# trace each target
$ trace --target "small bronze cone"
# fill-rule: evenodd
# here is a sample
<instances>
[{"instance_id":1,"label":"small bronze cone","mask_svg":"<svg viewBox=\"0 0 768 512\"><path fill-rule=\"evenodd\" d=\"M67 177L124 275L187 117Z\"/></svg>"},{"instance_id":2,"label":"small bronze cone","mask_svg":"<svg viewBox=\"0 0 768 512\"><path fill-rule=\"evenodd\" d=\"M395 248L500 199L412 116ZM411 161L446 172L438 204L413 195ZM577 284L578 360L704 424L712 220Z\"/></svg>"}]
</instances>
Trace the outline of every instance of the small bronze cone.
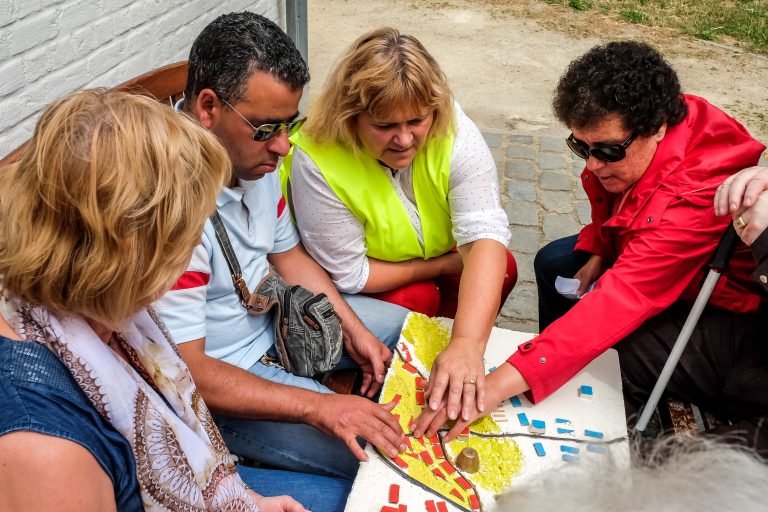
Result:
<instances>
[{"instance_id":1,"label":"small bronze cone","mask_svg":"<svg viewBox=\"0 0 768 512\"><path fill-rule=\"evenodd\" d=\"M476 473L480 467L480 461L478 453L474 448L464 447L456 459L456 464L459 468L468 473Z\"/></svg>"}]
</instances>

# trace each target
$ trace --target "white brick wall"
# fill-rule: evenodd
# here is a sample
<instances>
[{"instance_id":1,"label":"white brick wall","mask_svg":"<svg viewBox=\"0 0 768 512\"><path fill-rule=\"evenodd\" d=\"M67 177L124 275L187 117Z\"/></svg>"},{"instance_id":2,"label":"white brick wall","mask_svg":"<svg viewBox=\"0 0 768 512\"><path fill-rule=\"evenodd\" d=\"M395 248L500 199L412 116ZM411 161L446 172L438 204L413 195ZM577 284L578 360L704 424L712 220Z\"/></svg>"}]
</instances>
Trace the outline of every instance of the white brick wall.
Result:
<instances>
[{"instance_id":1,"label":"white brick wall","mask_svg":"<svg viewBox=\"0 0 768 512\"><path fill-rule=\"evenodd\" d=\"M285 28L285 0L0 0L0 157L4 156L30 137L36 120L42 108L57 97L80 88L102 86L111 87L152 69L187 58L191 43L206 24L222 13L248 10L267 16Z\"/></svg>"}]
</instances>

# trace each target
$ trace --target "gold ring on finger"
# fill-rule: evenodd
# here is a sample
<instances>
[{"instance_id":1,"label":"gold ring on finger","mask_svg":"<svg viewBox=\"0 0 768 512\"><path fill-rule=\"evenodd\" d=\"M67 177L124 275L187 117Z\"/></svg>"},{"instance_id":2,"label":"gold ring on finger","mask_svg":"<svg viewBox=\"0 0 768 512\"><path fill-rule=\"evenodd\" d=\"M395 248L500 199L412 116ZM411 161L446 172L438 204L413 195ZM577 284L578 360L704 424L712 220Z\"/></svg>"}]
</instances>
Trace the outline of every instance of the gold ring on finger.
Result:
<instances>
[{"instance_id":1,"label":"gold ring on finger","mask_svg":"<svg viewBox=\"0 0 768 512\"><path fill-rule=\"evenodd\" d=\"M465 384L468 384L475 385L476 381L474 378L470 378L472 379L467 379L465 382Z\"/></svg>"},{"instance_id":2,"label":"gold ring on finger","mask_svg":"<svg viewBox=\"0 0 768 512\"><path fill-rule=\"evenodd\" d=\"M748 222L744 220L740 215L734 222L734 225L737 230L743 230L748 224Z\"/></svg>"}]
</instances>

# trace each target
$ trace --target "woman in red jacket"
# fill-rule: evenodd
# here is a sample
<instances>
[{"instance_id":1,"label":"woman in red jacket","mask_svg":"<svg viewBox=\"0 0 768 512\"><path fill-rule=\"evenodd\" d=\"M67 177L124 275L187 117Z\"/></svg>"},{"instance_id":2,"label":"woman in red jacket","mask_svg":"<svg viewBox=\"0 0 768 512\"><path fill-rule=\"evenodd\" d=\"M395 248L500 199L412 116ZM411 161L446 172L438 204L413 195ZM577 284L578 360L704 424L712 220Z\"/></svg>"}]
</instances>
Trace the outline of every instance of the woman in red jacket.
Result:
<instances>
[{"instance_id":1,"label":"woman in red jacket","mask_svg":"<svg viewBox=\"0 0 768 512\"><path fill-rule=\"evenodd\" d=\"M715 190L730 175L757 162L765 147L751 137L740 124L701 98L682 94L676 73L652 47L636 42L617 42L595 47L570 64L557 87L553 104L556 115L572 132L565 142L587 164L581 176L592 210L592 221L579 235L558 240L541 249L535 263L540 296L541 335L519 346L507 363L487 376L488 404L528 390L533 401L543 400L609 347L618 344L627 395L639 404L647 397L688 312L688 302L696 297L705 267L729 221L716 216L712 207ZM747 251L737 251L726 274L717 285L703 318L668 388L675 394L732 417L768 410L768 397L748 392L757 376L768 381L768 344L756 343L768 324L758 312L760 296L748 273L755 267ZM580 300L565 299L554 289L556 276L579 279ZM426 413L418 419L416 433L435 431L446 415L442 410L439 414ZM449 439L469 422L461 420L450 432Z\"/></svg>"}]
</instances>

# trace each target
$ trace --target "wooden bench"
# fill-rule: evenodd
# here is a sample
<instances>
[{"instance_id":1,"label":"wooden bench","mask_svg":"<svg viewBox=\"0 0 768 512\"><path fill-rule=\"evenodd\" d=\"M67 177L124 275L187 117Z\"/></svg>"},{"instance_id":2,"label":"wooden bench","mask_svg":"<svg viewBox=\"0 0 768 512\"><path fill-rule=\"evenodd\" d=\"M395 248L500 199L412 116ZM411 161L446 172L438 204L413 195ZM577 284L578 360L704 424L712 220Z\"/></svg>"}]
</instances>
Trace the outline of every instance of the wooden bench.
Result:
<instances>
[{"instance_id":1,"label":"wooden bench","mask_svg":"<svg viewBox=\"0 0 768 512\"><path fill-rule=\"evenodd\" d=\"M153 97L159 101L173 106L175 102L183 96L187 75L187 61L181 61L148 72L114 87L114 89ZM27 146L27 141L0 160L0 167L11 164L20 158Z\"/></svg>"}]
</instances>

